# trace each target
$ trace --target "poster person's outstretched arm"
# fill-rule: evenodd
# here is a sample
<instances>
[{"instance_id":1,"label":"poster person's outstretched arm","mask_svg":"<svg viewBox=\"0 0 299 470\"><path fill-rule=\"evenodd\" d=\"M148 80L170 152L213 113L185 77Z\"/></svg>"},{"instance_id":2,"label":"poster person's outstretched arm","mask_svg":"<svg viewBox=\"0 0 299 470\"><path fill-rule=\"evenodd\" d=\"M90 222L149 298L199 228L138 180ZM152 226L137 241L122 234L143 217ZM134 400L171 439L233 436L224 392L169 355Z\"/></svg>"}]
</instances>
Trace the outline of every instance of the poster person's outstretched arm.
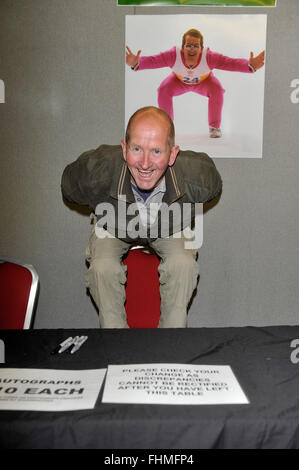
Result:
<instances>
[{"instance_id":1,"label":"poster person's outstretched arm","mask_svg":"<svg viewBox=\"0 0 299 470\"><path fill-rule=\"evenodd\" d=\"M227 71L248 72L252 72L256 71L264 66L264 59L265 51L263 51L256 56L254 56L253 52L250 52L250 59L236 59L219 54L208 50L208 55L207 57L209 66L212 68L222 69ZM153 56L143 57L141 59L142 64L140 62L141 50L138 50L137 54L134 54L128 46L126 46L126 64L135 70L142 66L142 69L149 69L165 67L172 67L176 58L176 49L174 46L172 49ZM250 69L247 68L249 64Z\"/></svg>"},{"instance_id":2,"label":"poster person's outstretched arm","mask_svg":"<svg viewBox=\"0 0 299 470\"><path fill-rule=\"evenodd\" d=\"M134 54L128 46L126 46L126 64L134 70L156 69L157 68L170 67L170 68L174 65L176 58L176 46L167 51L161 52L159 54L147 56L140 56L142 50L138 50L137 54Z\"/></svg>"}]
</instances>

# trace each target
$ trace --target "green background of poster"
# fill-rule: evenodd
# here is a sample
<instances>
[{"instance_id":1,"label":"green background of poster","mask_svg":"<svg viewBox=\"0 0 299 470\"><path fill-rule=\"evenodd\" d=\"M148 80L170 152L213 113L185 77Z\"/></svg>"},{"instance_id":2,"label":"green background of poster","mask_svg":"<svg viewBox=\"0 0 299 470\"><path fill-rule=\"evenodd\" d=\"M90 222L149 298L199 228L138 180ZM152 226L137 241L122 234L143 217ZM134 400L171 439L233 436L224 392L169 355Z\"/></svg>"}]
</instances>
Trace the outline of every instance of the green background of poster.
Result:
<instances>
[{"instance_id":1,"label":"green background of poster","mask_svg":"<svg viewBox=\"0 0 299 470\"><path fill-rule=\"evenodd\" d=\"M199 5L222 6L275 6L276 0L118 0L118 5L146 5L151 6L158 5Z\"/></svg>"}]
</instances>

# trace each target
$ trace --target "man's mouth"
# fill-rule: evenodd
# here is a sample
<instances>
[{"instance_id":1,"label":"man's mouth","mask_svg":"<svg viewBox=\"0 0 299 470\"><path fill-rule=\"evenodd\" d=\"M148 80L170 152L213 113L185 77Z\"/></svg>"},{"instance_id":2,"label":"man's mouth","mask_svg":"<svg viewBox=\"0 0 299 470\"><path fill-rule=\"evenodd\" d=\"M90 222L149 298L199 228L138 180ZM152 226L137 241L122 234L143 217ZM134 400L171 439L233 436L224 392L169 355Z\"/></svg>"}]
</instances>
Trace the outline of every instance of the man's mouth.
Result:
<instances>
[{"instance_id":1,"label":"man's mouth","mask_svg":"<svg viewBox=\"0 0 299 470\"><path fill-rule=\"evenodd\" d=\"M152 175L154 170L144 170L138 169L138 173L141 178L150 178Z\"/></svg>"}]
</instances>

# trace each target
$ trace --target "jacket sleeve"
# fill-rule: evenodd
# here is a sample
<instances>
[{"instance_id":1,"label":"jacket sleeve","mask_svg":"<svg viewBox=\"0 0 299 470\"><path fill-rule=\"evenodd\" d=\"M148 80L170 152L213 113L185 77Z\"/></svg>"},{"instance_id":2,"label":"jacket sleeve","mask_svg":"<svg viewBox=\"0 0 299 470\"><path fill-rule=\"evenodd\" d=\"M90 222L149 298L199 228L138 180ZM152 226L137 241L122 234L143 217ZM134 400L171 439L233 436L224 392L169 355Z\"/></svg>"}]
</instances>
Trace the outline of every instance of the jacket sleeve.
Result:
<instances>
[{"instance_id":1,"label":"jacket sleeve","mask_svg":"<svg viewBox=\"0 0 299 470\"><path fill-rule=\"evenodd\" d=\"M190 201L196 203L205 203L214 199L222 190L222 182L221 177L212 159L207 154L190 151L182 151L184 157L180 162L185 166L182 170L184 175L185 187Z\"/></svg>"},{"instance_id":2,"label":"jacket sleeve","mask_svg":"<svg viewBox=\"0 0 299 470\"><path fill-rule=\"evenodd\" d=\"M247 73L252 73L255 71L250 67L248 59L240 58L232 58L221 54L216 52L213 52L208 49L207 56L207 61L210 68L214 70L214 68L227 71Z\"/></svg>"},{"instance_id":3,"label":"jacket sleeve","mask_svg":"<svg viewBox=\"0 0 299 470\"><path fill-rule=\"evenodd\" d=\"M199 192L197 198L202 200L196 202L208 202L212 200L221 192L222 188L222 182L221 177L212 159L206 154L202 154L202 158L201 167L198 174Z\"/></svg>"},{"instance_id":4,"label":"jacket sleeve","mask_svg":"<svg viewBox=\"0 0 299 470\"><path fill-rule=\"evenodd\" d=\"M209 189L210 189L208 196L208 200L204 202L208 202L212 200L219 195L222 190L222 180L220 175L213 161L211 160L212 163L211 168L211 181L209 185Z\"/></svg>"},{"instance_id":5,"label":"jacket sleeve","mask_svg":"<svg viewBox=\"0 0 299 470\"><path fill-rule=\"evenodd\" d=\"M174 65L176 57L176 47L173 47L173 48L169 50L156 55L148 56L141 56L139 61L139 65L134 69L137 71L139 70L152 69L167 67L171 67L170 68Z\"/></svg>"},{"instance_id":6,"label":"jacket sleeve","mask_svg":"<svg viewBox=\"0 0 299 470\"><path fill-rule=\"evenodd\" d=\"M87 205L94 208L98 202L100 195L104 194L109 186L111 173L113 170L113 157L119 150L119 146L102 145L98 149L85 152L76 160L65 168L62 176L61 187L63 197L70 202L82 205Z\"/></svg>"},{"instance_id":7,"label":"jacket sleeve","mask_svg":"<svg viewBox=\"0 0 299 470\"><path fill-rule=\"evenodd\" d=\"M82 175L88 173L86 172L88 157L93 152L92 150L82 154L77 160L67 166L64 170L62 175L61 184L61 189L63 197L69 202L76 203L84 205L88 205L86 194L84 187L84 181L86 178Z\"/></svg>"}]
</instances>

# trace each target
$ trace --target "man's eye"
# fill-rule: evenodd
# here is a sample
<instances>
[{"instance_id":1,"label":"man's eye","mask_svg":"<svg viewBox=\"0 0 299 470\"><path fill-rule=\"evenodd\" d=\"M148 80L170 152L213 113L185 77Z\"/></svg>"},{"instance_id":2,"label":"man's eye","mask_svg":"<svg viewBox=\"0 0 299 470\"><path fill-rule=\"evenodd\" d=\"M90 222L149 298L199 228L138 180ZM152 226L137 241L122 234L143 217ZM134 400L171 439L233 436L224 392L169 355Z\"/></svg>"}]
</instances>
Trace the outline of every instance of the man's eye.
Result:
<instances>
[{"instance_id":1,"label":"man's eye","mask_svg":"<svg viewBox=\"0 0 299 470\"><path fill-rule=\"evenodd\" d=\"M153 152L155 155L158 155L162 152L158 149L154 149Z\"/></svg>"},{"instance_id":2,"label":"man's eye","mask_svg":"<svg viewBox=\"0 0 299 470\"><path fill-rule=\"evenodd\" d=\"M132 151L137 153L138 152L140 151L140 147L134 146L133 148L132 146Z\"/></svg>"},{"instance_id":3,"label":"man's eye","mask_svg":"<svg viewBox=\"0 0 299 470\"><path fill-rule=\"evenodd\" d=\"M187 43L186 46L186 48L193 48L191 47L195 48L199 48L199 45L197 44L191 44Z\"/></svg>"}]
</instances>

